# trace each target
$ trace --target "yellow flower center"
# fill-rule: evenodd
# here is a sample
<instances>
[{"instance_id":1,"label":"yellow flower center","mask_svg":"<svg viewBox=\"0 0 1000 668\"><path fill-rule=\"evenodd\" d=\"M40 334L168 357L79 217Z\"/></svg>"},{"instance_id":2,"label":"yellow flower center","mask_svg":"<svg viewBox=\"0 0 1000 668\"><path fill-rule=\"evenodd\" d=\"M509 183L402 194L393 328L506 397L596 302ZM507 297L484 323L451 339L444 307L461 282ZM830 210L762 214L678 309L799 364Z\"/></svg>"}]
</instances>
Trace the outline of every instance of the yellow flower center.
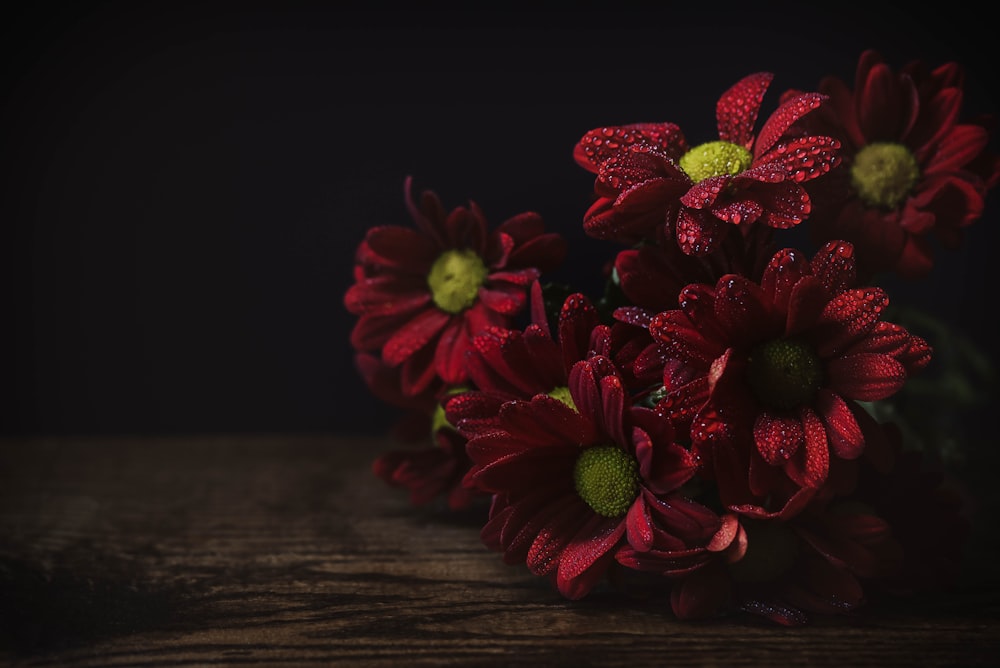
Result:
<instances>
[{"instance_id":1,"label":"yellow flower center","mask_svg":"<svg viewBox=\"0 0 1000 668\"><path fill-rule=\"evenodd\" d=\"M638 492L638 463L634 458L616 446L599 446L586 449L577 459L573 473L575 488L580 497L597 513L603 516L612 518L621 516L625 514L637 496Z\"/></svg>"},{"instance_id":2,"label":"yellow flower center","mask_svg":"<svg viewBox=\"0 0 1000 668\"><path fill-rule=\"evenodd\" d=\"M860 199L869 206L895 209L903 202L920 176L919 166L914 156L905 146L893 143L875 142L864 147L858 152L850 169L851 182Z\"/></svg>"},{"instance_id":3,"label":"yellow flower center","mask_svg":"<svg viewBox=\"0 0 1000 668\"><path fill-rule=\"evenodd\" d=\"M749 168L753 162L753 156L749 151L741 146L728 142L719 140L705 143L691 149L680 158L679 166L695 183L711 177L738 174Z\"/></svg>"},{"instance_id":4,"label":"yellow flower center","mask_svg":"<svg viewBox=\"0 0 1000 668\"><path fill-rule=\"evenodd\" d=\"M779 409L791 409L811 402L823 380L823 368L820 360L811 346L799 341L779 339L762 343L752 350L748 359L747 379L756 397L765 405Z\"/></svg>"},{"instance_id":5,"label":"yellow flower center","mask_svg":"<svg viewBox=\"0 0 1000 668\"><path fill-rule=\"evenodd\" d=\"M572 398L569 388L565 386L561 386L555 388L547 394L549 396L560 401L574 410L578 410Z\"/></svg>"},{"instance_id":6,"label":"yellow flower center","mask_svg":"<svg viewBox=\"0 0 1000 668\"><path fill-rule=\"evenodd\" d=\"M448 420L446 414L444 405L451 396L465 392L470 388L463 386L460 386L449 389L446 393L444 398L436 404L432 417L431 433L433 437L440 429L448 429L455 430L454 426Z\"/></svg>"},{"instance_id":7,"label":"yellow flower center","mask_svg":"<svg viewBox=\"0 0 1000 668\"><path fill-rule=\"evenodd\" d=\"M480 257L472 249L453 250L443 252L433 264L427 278L433 300L440 309L449 313L456 314L475 304L479 287L484 283L489 271Z\"/></svg>"}]
</instances>

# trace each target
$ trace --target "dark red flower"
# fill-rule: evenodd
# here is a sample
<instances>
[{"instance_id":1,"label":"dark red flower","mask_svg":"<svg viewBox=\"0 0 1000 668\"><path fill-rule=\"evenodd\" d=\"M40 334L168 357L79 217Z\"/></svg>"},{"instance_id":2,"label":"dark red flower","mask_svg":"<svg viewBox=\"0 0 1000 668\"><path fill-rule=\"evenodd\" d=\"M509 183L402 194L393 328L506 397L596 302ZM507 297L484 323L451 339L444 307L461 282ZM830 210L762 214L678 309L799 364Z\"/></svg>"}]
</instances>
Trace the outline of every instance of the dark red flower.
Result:
<instances>
[{"instance_id":1,"label":"dark red flower","mask_svg":"<svg viewBox=\"0 0 1000 668\"><path fill-rule=\"evenodd\" d=\"M356 252L355 283L347 290L344 303L348 311L359 317L351 334L351 343L358 351L378 353L389 366L400 367L404 394L419 394L440 380L450 387L467 381L464 360L473 336L490 326L507 326L526 304L528 287L542 272L561 264L566 252L565 240L556 233L545 233L542 220L536 213L522 213L502 223L495 231L489 231L484 215L474 202L446 213L435 193L424 191L419 206L409 197L411 179L406 180L407 204L417 229L389 225L371 228Z\"/></svg>"},{"instance_id":2,"label":"dark red flower","mask_svg":"<svg viewBox=\"0 0 1000 668\"><path fill-rule=\"evenodd\" d=\"M867 600L864 584L894 572L900 561L902 551L887 522L862 504L842 499L817 501L807 499L804 511L770 513L760 509L746 509L743 514L724 513L718 532L701 548L678 550L656 546L644 552L625 547L619 552L618 561L630 568L662 574L675 581L670 600L675 614L682 619L700 619L742 611L760 615L782 625L795 626L807 623L810 614L846 614L862 606ZM810 490L803 490L802 495L809 498Z\"/></svg>"},{"instance_id":3,"label":"dark red flower","mask_svg":"<svg viewBox=\"0 0 1000 668\"><path fill-rule=\"evenodd\" d=\"M890 446L895 450L895 464L890 471L881 471L869 466L863 467L860 472L857 496L889 522L903 550L900 566L884 578L882 583L891 593L907 595L918 592L943 591L957 584L972 535L973 505L966 489L931 452L904 448L899 430L895 424L889 422L885 426Z\"/></svg>"},{"instance_id":4,"label":"dark red flower","mask_svg":"<svg viewBox=\"0 0 1000 668\"><path fill-rule=\"evenodd\" d=\"M718 249L704 256L690 256L682 253L676 243L645 244L618 252L614 265L614 274L626 304L616 308L612 314L616 322L612 332L616 348L616 364L633 378L635 386L661 386L665 366L673 363L668 353L648 332L648 324L656 314L676 307L680 291L690 283L713 283L721 276L734 272L758 279L776 249L772 241L772 229L762 226L752 226L743 234L728 235Z\"/></svg>"},{"instance_id":5,"label":"dark red flower","mask_svg":"<svg viewBox=\"0 0 1000 668\"><path fill-rule=\"evenodd\" d=\"M457 432L447 420L442 401L465 388L426 390L418 395L407 395L402 392L399 368L388 366L377 357L367 353L358 353L356 357L356 366L375 397L402 410L402 417L389 429L393 440L401 442L405 446L380 454L373 463L373 473L391 486L408 489L412 505L424 505L439 497L446 496L449 507L459 509L470 505L477 494L463 487L462 480L470 465L465 449L466 438Z\"/></svg>"},{"instance_id":6,"label":"dark red flower","mask_svg":"<svg viewBox=\"0 0 1000 668\"><path fill-rule=\"evenodd\" d=\"M785 230L798 224L811 212L810 197L801 184L822 175L837 164L837 141L827 136L786 137L786 132L795 122L819 106L824 96L809 92L784 101L755 134L754 129L765 93L774 75L764 72L745 77L724 93L715 105L719 139L690 148L679 126L673 123L639 124L596 128L586 133L575 147L574 156L578 164L596 175L594 188L597 199L584 216L584 230L593 237L631 243L654 236L661 228L686 254L703 255L717 248L731 228L757 224Z\"/></svg>"},{"instance_id":7,"label":"dark red flower","mask_svg":"<svg viewBox=\"0 0 1000 668\"><path fill-rule=\"evenodd\" d=\"M530 401L514 400L502 404L495 428L469 439L467 450L474 463L467 480L478 489L495 495L488 522L481 531L484 543L502 553L507 564L525 563L533 574L550 577L563 595L573 600L585 596L607 572L619 547L626 543L638 550L647 549L656 541L703 542L717 531L717 515L683 496L678 489L692 477L696 466L690 453L675 442L668 422L657 418L650 409L631 407L615 366L601 355L574 364L569 377L569 396L558 398L538 393Z\"/></svg>"},{"instance_id":8,"label":"dark red flower","mask_svg":"<svg viewBox=\"0 0 1000 668\"><path fill-rule=\"evenodd\" d=\"M743 489L724 481L749 471L749 488L757 497L769 495L769 478L777 467L798 486L817 489L828 477L831 457L852 460L863 454L867 441L881 438L881 429L857 402L883 400L901 388L909 375L927 365L932 351L925 341L897 325L880 320L889 298L881 288L854 288L855 268L852 245L842 242L829 242L810 262L795 248L776 252L758 284L737 274L722 277L715 285L693 284L681 291L680 308L659 314L650 322L649 331L684 368L684 377L664 376L666 395L656 409L678 423L690 423L694 450L717 472L724 503L739 502ZM749 454L742 453L742 443L752 443Z\"/></svg>"},{"instance_id":9,"label":"dark red flower","mask_svg":"<svg viewBox=\"0 0 1000 668\"><path fill-rule=\"evenodd\" d=\"M933 239L951 250L960 246L965 228L981 217L986 193L1000 181L1000 157L987 151L991 133L983 121L960 122L964 75L957 63L948 63L931 70L921 61L913 61L895 73L875 50L867 50L859 57L853 91L840 78L828 77L821 80L818 90L829 97L829 103L800 123L806 133L823 132L841 141L842 166L809 190L823 206L816 206L808 224L813 239L819 243L840 238L855 244L862 276L891 270L908 279L926 275L933 267ZM798 96L797 90L785 95Z\"/></svg>"},{"instance_id":10,"label":"dark red flower","mask_svg":"<svg viewBox=\"0 0 1000 668\"><path fill-rule=\"evenodd\" d=\"M449 508L456 510L470 506L477 497L485 499L486 495L463 484L463 480L471 464L465 449L467 439L456 431L443 417L443 407L439 406L430 433L434 441L433 446L398 449L383 453L373 462L373 473L389 485L408 490L410 503L416 506L425 505L440 497L445 497Z\"/></svg>"},{"instance_id":11,"label":"dark red flower","mask_svg":"<svg viewBox=\"0 0 1000 668\"><path fill-rule=\"evenodd\" d=\"M575 292L566 298L560 310L556 338L552 336L545 311L541 285L537 281L531 288L531 303L532 322L522 331L492 327L474 337L472 349L466 357L466 366L472 386L468 391L455 394L445 404L447 419L462 433L469 437L492 428L502 405L508 401L519 399L529 400L537 394L569 398L568 381L570 372L575 363L596 354L610 354L609 328L600 324L597 310L586 296Z\"/></svg>"}]
</instances>

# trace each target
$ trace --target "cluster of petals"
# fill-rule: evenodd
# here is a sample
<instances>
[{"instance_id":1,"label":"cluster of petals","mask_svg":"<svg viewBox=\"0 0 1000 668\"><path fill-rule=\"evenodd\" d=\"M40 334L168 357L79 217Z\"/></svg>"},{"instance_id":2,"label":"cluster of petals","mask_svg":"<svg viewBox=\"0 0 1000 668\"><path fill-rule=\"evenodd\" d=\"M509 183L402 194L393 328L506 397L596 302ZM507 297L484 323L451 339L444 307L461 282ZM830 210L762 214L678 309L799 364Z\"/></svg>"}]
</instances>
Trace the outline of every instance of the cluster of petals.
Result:
<instances>
[{"instance_id":1,"label":"cluster of petals","mask_svg":"<svg viewBox=\"0 0 1000 668\"><path fill-rule=\"evenodd\" d=\"M666 395L656 409L676 424L689 425L693 447L710 473L714 471L725 503L746 503L772 494L776 468L799 488L818 488L827 480L831 458L853 460L862 454L868 441L881 439L879 428L860 403L888 399L903 386L907 377L928 364L932 352L926 341L898 325L880 319L889 299L884 290L874 287L854 287L856 272L852 245L842 242L829 242L809 261L799 250L788 248L775 253L759 283L737 274L723 276L714 284L693 284L682 290L678 308L660 313L651 320L648 331L681 366L682 374L669 367L663 376Z\"/></svg>"},{"instance_id":2,"label":"cluster of petals","mask_svg":"<svg viewBox=\"0 0 1000 668\"><path fill-rule=\"evenodd\" d=\"M824 132L840 141L841 165L827 178L817 182L809 189L819 203L808 225L813 239L819 243L834 239L850 240L856 247L864 276L892 270L907 280L926 276L933 266L935 245L954 250L962 243L965 228L983 216L985 194L1000 181L1000 157L988 149L993 125L987 117L966 121L961 118L964 87L964 70L954 61L931 69L922 61L912 61L895 73L876 50L866 50L858 59L853 90L842 80L833 76L822 79L818 90L830 100L819 111L800 121L805 133ZM905 181L899 172L903 167L889 160L895 150L910 172ZM864 165L880 160L880 170L858 171L860 155ZM798 97L798 91L789 91L785 96ZM869 197L867 187L875 190Z\"/></svg>"},{"instance_id":3,"label":"cluster of petals","mask_svg":"<svg viewBox=\"0 0 1000 668\"><path fill-rule=\"evenodd\" d=\"M400 381L404 394L418 394L435 385L457 386L468 380L464 362L473 336L491 326L507 326L526 306L528 288L542 273L559 265L566 255L565 239L556 233L546 233L541 216L530 212L513 216L491 231L484 215L475 203L446 212L435 192L423 191L419 204L410 197L411 178L406 180L407 204L416 229L388 224L371 228L356 251L355 280L346 293L344 303L349 312L359 317L351 333L351 343L358 352L378 353L387 365L401 368ZM437 263L450 252L479 265L482 276L458 277L471 297L468 307L442 308L436 301L428 280Z\"/></svg>"},{"instance_id":4,"label":"cluster of petals","mask_svg":"<svg viewBox=\"0 0 1000 668\"><path fill-rule=\"evenodd\" d=\"M618 252L614 264L615 277L624 302L613 310L614 325L613 333L615 361L632 380L631 385L640 390L661 387L665 366L680 367L665 348L649 334L649 323L656 314L676 307L680 292L692 282L713 283L722 276L737 273L758 279L775 250L770 227L752 226L743 234L729 235L715 251L703 256L687 256L674 243L645 243Z\"/></svg>"},{"instance_id":5,"label":"cluster of petals","mask_svg":"<svg viewBox=\"0 0 1000 668\"><path fill-rule=\"evenodd\" d=\"M503 553L505 564L525 564L533 574L550 578L563 595L573 600L585 596L607 573L618 550L625 545L646 550L659 541L677 545L700 544L717 531L718 518L712 511L682 495L679 488L695 474L696 464L689 450L676 443L669 422L657 418L650 409L631 406L617 370L608 358L596 355L573 365L567 383L574 406L544 393L528 399L504 402L493 426L470 438L466 448L473 462L468 478L469 484L493 495L489 518L481 533L486 546ZM636 479L634 498L614 517L597 511L581 495L574 483L574 470L583 454L604 447L635 463Z\"/></svg>"},{"instance_id":6,"label":"cluster of petals","mask_svg":"<svg viewBox=\"0 0 1000 668\"><path fill-rule=\"evenodd\" d=\"M531 286L530 299L531 321L524 330L492 327L476 335L466 361L471 389L450 396L444 405L448 421L468 438L493 426L502 404L519 398L529 400L537 394L548 394L568 388L569 373L575 363L596 354L608 355L611 351L609 329L600 323L597 310L589 299L581 293L568 294L560 308L554 336L549 326L541 284L537 281Z\"/></svg>"},{"instance_id":7,"label":"cluster of petals","mask_svg":"<svg viewBox=\"0 0 1000 668\"><path fill-rule=\"evenodd\" d=\"M723 514L718 532L702 547L679 551L658 546L644 552L625 548L619 552L619 561L632 569L663 575L672 581L671 607L680 619L701 619L724 615L736 610L760 615L786 627L805 624L813 614L830 615L851 613L866 602L865 584L894 574L904 559L903 547L894 535L892 526L855 495L840 497L814 497L804 508L794 511L769 512L757 506Z\"/></svg>"},{"instance_id":8,"label":"cluster of petals","mask_svg":"<svg viewBox=\"0 0 1000 668\"><path fill-rule=\"evenodd\" d=\"M466 439L445 421L437 418L444 410L442 403L451 394L430 388L419 394L409 396L402 391L399 368L387 366L378 356L367 353L358 353L355 357L356 368L372 393L386 404L401 409L402 415L393 425L390 431L393 440L403 446L380 454L373 463L372 468L374 474L391 486L408 490L411 505L422 506L442 497L446 499L449 507L456 510L469 506L479 495L462 484L463 478L469 467L469 460L465 450Z\"/></svg>"},{"instance_id":9,"label":"cluster of petals","mask_svg":"<svg viewBox=\"0 0 1000 668\"><path fill-rule=\"evenodd\" d=\"M584 216L584 230L593 237L631 243L663 234L674 239L685 254L704 255L716 249L731 229L757 224L779 229L794 227L811 213L811 199L802 184L824 174L838 163L836 139L819 135L785 137L789 128L805 115L819 107L824 97L817 93L804 93L785 100L765 121L758 132L753 132L765 93L773 79L772 73L762 72L745 77L725 92L716 103L716 116L719 141L746 154L748 164L721 170L702 178L693 178L681 165L692 149L680 127L673 123L641 123L592 129L579 140L573 154L578 164L595 175L595 200Z\"/></svg>"}]
</instances>

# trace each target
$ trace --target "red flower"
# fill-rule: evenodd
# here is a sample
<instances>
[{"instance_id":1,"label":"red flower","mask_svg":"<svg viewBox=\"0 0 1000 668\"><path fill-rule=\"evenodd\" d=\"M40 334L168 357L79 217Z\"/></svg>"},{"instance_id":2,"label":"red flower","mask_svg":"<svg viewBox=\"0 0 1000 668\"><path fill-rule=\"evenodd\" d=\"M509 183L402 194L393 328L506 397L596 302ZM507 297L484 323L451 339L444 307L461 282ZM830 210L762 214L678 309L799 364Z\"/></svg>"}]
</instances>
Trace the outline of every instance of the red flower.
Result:
<instances>
[{"instance_id":1,"label":"red flower","mask_svg":"<svg viewBox=\"0 0 1000 668\"><path fill-rule=\"evenodd\" d=\"M447 420L468 437L492 429L501 406L508 401L519 399L529 400L537 394L568 397L568 378L574 364L595 354L607 355L610 351L609 328L600 324L597 311L587 298L579 293L570 294L561 306L556 339L551 334L546 316L541 285L536 281L531 288L532 322L522 331L491 327L474 337L473 346L466 359L466 365L473 388L450 398L445 405Z\"/></svg>"},{"instance_id":2,"label":"red flower","mask_svg":"<svg viewBox=\"0 0 1000 668\"><path fill-rule=\"evenodd\" d=\"M412 505L424 505L441 496L446 496L450 508L459 509L470 505L477 494L463 487L462 480L470 465L465 449L466 438L454 429L445 416L442 401L461 389L425 391L417 395L405 395L401 388L399 368L389 367L372 354L358 353L355 364L373 395L385 402L404 410L403 417L392 426L390 436L408 446L381 454L373 463L373 473L391 486L408 489Z\"/></svg>"},{"instance_id":3,"label":"red flower","mask_svg":"<svg viewBox=\"0 0 1000 668\"><path fill-rule=\"evenodd\" d=\"M671 594L672 611L681 619L708 618L740 610L765 617L781 625L795 626L807 623L809 614L844 614L857 609L867 601L863 585L894 572L901 560L901 549L888 523L863 505L848 499L812 501L800 513L767 513L760 508L742 515L724 514L719 530L702 548L679 550L657 546L643 553L626 547L619 552L619 561L627 567L661 574L675 581Z\"/></svg>"},{"instance_id":4,"label":"red flower","mask_svg":"<svg viewBox=\"0 0 1000 668\"><path fill-rule=\"evenodd\" d=\"M465 449L467 439L459 433L449 424L436 421L432 433L435 445L430 447L392 450L376 458L372 469L375 475L390 485L408 490L410 503L415 506L424 505L440 497L445 497L449 508L456 510L470 506L477 497L485 498L485 495L464 485L463 480L471 464Z\"/></svg>"},{"instance_id":5,"label":"red flower","mask_svg":"<svg viewBox=\"0 0 1000 668\"><path fill-rule=\"evenodd\" d=\"M352 345L360 352L377 352L388 365L400 368L404 394L419 394L440 380L452 387L468 380L463 361L474 335L490 326L506 326L526 305L528 286L544 271L561 264L566 252L565 241L558 234L544 233L543 222L536 213L522 213L502 223L496 230L489 232L485 218L475 202L446 214L434 192L424 191L418 208L409 196L411 179L406 179L407 203L417 230L394 225L371 228L356 253L355 282L345 293L346 310L360 317L351 334Z\"/></svg>"},{"instance_id":6,"label":"red flower","mask_svg":"<svg viewBox=\"0 0 1000 668\"><path fill-rule=\"evenodd\" d=\"M856 271L851 244L830 242L809 263L798 250L785 249L774 255L759 284L735 274L722 277L715 285L693 284L681 291L680 308L656 315L648 329L685 368L688 374L679 382L665 375L666 396L656 409L678 423L690 422L693 448L717 472L724 504L746 502L739 486L724 481L747 472L747 467L728 460L749 461L749 490L761 498L769 493L774 467L783 471L796 485L816 489L827 479L831 457L853 460L863 453L867 440L882 437L876 423L856 402L886 399L900 389L909 375L929 363L931 351L926 342L897 325L879 320L889 298L881 288L852 288ZM753 443L748 454L741 452L743 443Z\"/></svg>"},{"instance_id":7,"label":"red flower","mask_svg":"<svg viewBox=\"0 0 1000 668\"><path fill-rule=\"evenodd\" d=\"M718 249L704 256L690 256L683 254L675 243L645 244L618 252L614 265L615 275L621 292L628 303L615 309L613 315L616 322L612 332L619 351L614 359L621 369L623 364L637 385L660 385L665 365L672 364L667 352L648 332L649 321L658 313L675 307L680 291L689 284L697 282L712 283L725 274L736 273L758 278L774 252L771 227L753 226L745 234L729 235Z\"/></svg>"},{"instance_id":8,"label":"red flower","mask_svg":"<svg viewBox=\"0 0 1000 668\"><path fill-rule=\"evenodd\" d=\"M896 453L894 466L887 473L870 467L862 467L857 492L866 503L889 521L903 549L903 558L899 568L885 578L883 583L891 592L907 594L915 592L943 591L957 583L972 533L974 506L968 492L959 480L953 478L932 452L910 449L904 449L898 427L891 423L885 425L889 442Z\"/></svg>"},{"instance_id":9,"label":"red flower","mask_svg":"<svg viewBox=\"0 0 1000 668\"><path fill-rule=\"evenodd\" d=\"M866 50L857 63L854 91L836 77L823 78L818 89L829 97L829 103L801 123L807 132L821 132L836 137L842 144L840 169L809 190L823 202L810 218L810 233L818 243L840 238L855 244L863 277L889 270L909 279L926 275L933 266L933 238L946 248L957 248L962 241L964 229L982 216L985 194L1000 181L1000 158L986 151L991 134L982 121L961 123L958 118L963 95L963 72L956 63L948 63L930 71L922 61L913 61L895 74L876 51Z\"/></svg>"},{"instance_id":10,"label":"red flower","mask_svg":"<svg viewBox=\"0 0 1000 668\"><path fill-rule=\"evenodd\" d=\"M786 100L765 122L758 133L753 132L763 98L774 76L770 73L757 73L741 80L722 95L715 107L719 139L690 148L680 128L673 123L643 124L597 128L586 133L575 147L574 156L579 165L596 175L595 192L598 198L584 216L584 228L590 236L630 243L655 236L660 227L686 254L703 255L717 248L732 226L747 227L754 223L780 229L796 226L811 212L810 198L801 184L822 175L838 163L836 140L825 136L807 136L785 139L786 132L796 121L819 106L824 96L811 92Z\"/></svg>"},{"instance_id":11,"label":"red flower","mask_svg":"<svg viewBox=\"0 0 1000 668\"><path fill-rule=\"evenodd\" d=\"M716 514L682 496L677 490L694 475L695 463L689 452L674 442L671 428L648 409L629 407L625 390L612 362L600 355L574 364L569 380L569 397L557 398L540 393L528 401L516 400L505 403L498 414L497 428L469 439L467 450L474 463L467 480L477 488L495 495L488 522L482 530L483 542L492 549L503 552L507 564L525 563L532 573L552 578L561 594L573 600L585 596L607 572L617 549L626 543L641 551L671 535L676 543L703 542L717 530Z\"/></svg>"}]
</instances>

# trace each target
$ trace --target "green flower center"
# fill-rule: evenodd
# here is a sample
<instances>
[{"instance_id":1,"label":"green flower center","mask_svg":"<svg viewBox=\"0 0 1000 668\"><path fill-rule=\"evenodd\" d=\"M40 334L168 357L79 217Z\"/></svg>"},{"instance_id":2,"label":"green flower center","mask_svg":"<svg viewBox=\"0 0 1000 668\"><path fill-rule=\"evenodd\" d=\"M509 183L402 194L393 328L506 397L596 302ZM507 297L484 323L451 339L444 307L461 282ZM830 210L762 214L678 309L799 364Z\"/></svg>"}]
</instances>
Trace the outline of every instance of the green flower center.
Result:
<instances>
[{"instance_id":1,"label":"green flower center","mask_svg":"<svg viewBox=\"0 0 1000 668\"><path fill-rule=\"evenodd\" d=\"M747 375L748 381L756 397L764 404L770 407L780 409L790 409L811 402L823 380L823 368L820 360L813 349L807 344L792 340L776 339L759 345L751 351L748 361Z\"/></svg>"},{"instance_id":2,"label":"green flower center","mask_svg":"<svg viewBox=\"0 0 1000 668\"><path fill-rule=\"evenodd\" d=\"M679 166L695 183L711 177L738 174L749 168L753 162L753 156L749 151L741 146L728 142L719 140L705 143L691 149L680 158Z\"/></svg>"},{"instance_id":3,"label":"green flower center","mask_svg":"<svg viewBox=\"0 0 1000 668\"><path fill-rule=\"evenodd\" d=\"M860 199L869 206L896 209L910 192L920 175L919 166L914 156L905 146L893 143L875 142L864 147L858 152L850 169L851 182Z\"/></svg>"},{"instance_id":4,"label":"green flower center","mask_svg":"<svg viewBox=\"0 0 1000 668\"><path fill-rule=\"evenodd\" d=\"M463 393L469 390L469 387L460 386L449 389L446 393L444 398L436 404L432 417L431 433L433 437L440 429L455 429L453 425L447 419L444 405L449 397L454 395Z\"/></svg>"},{"instance_id":5,"label":"green flower center","mask_svg":"<svg viewBox=\"0 0 1000 668\"><path fill-rule=\"evenodd\" d=\"M549 396L560 401L574 410L578 410L571 395L569 388L565 386L561 386L555 388L547 394Z\"/></svg>"},{"instance_id":6,"label":"green flower center","mask_svg":"<svg viewBox=\"0 0 1000 668\"><path fill-rule=\"evenodd\" d=\"M472 249L454 250L444 251L432 265L427 281L435 304L442 310L453 314L461 312L475 303L479 288L484 282L488 274L487 268L479 256Z\"/></svg>"},{"instance_id":7,"label":"green flower center","mask_svg":"<svg viewBox=\"0 0 1000 668\"><path fill-rule=\"evenodd\" d=\"M784 523L776 520L766 521L742 520L743 526L747 533L747 550L743 558L730 565L730 573L736 582L755 583L770 581L781 575L794 564L799 554L798 541L795 533Z\"/></svg>"},{"instance_id":8,"label":"green flower center","mask_svg":"<svg viewBox=\"0 0 1000 668\"><path fill-rule=\"evenodd\" d=\"M577 459L573 473L576 492L597 513L606 517L618 517L626 513L638 494L638 464L634 458L616 446L599 446L586 449Z\"/></svg>"}]
</instances>

